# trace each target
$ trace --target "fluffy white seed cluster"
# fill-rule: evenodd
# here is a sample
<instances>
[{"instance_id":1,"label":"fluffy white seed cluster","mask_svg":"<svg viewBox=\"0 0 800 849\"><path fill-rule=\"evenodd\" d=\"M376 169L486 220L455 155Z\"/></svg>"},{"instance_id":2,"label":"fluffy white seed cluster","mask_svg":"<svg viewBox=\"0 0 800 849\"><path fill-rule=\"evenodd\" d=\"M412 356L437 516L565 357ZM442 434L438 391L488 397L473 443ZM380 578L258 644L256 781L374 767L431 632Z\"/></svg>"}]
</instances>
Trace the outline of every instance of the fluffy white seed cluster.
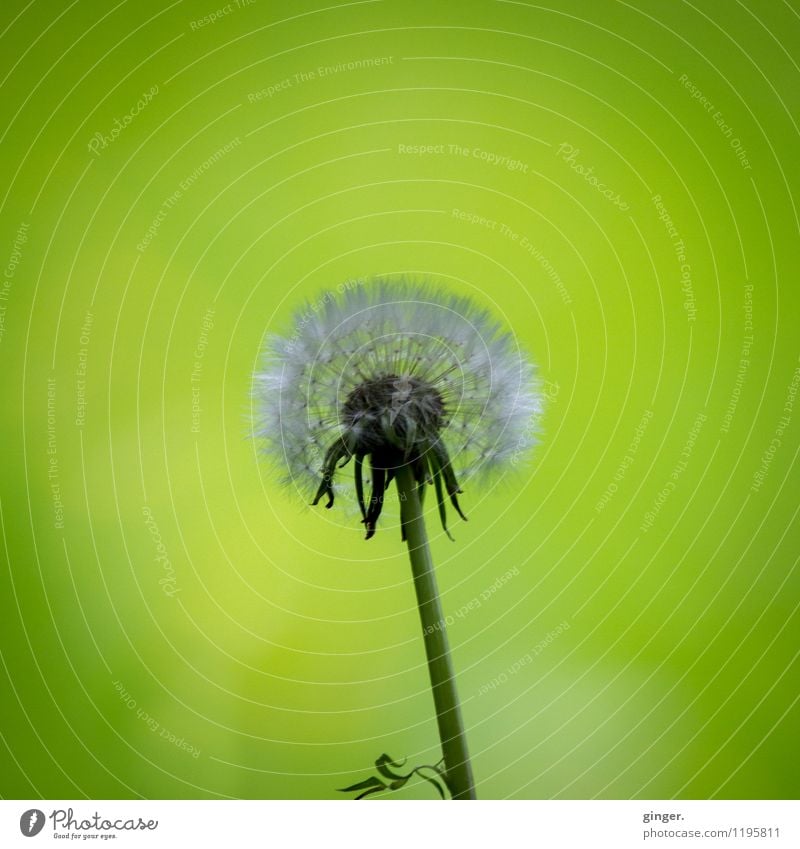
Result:
<instances>
[{"instance_id":1,"label":"fluffy white seed cluster","mask_svg":"<svg viewBox=\"0 0 800 849\"><path fill-rule=\"evenodd\" d=\"M428 283L378 279L336 295L328 293L296 314L292 336L269 336L259 372L255 375L256 434L262 438L266 451L284 472L284 481L309 494L318 488L333 445L342 444L337 458L373 456L373 469L383 446L392 447L409 460L436 444L446 445L446 457L463 482L493 472L532 446L541 400L533 364L513 339L488 312L466 297L450 294Z\"/></svg>"}]
</instances>

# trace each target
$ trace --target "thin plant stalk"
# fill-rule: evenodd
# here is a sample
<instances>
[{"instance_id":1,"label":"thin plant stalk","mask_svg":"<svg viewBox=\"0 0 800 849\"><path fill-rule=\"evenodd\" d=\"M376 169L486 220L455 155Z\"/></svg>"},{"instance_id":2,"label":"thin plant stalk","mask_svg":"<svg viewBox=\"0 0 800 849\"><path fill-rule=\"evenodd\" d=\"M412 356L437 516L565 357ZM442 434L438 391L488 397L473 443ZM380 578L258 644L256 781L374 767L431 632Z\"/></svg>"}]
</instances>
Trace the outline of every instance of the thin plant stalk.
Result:
<instances>
[{"instance_id":1,"label":"thin plant stalk","mask_svg":"<svg viewBox=\"0 0 800 849\"><path fill-rule=\"evenodd\" d=\"M474 783L456 685L443 614L420 501L412 469L407 465L402 465L395 471L404 526L421 622L444 762L446 781L453 799L476 799Z\"/></svg>"}]
</instances>

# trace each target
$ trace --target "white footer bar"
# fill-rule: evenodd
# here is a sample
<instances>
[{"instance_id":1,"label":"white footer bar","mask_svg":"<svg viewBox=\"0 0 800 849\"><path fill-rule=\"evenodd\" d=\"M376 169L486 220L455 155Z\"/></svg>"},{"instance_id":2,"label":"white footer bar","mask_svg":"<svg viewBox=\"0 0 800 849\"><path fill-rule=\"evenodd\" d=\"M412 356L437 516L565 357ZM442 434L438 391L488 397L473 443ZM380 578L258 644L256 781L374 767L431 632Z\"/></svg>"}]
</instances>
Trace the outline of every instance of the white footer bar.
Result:
<instances>
[{"instance_id":1,"label":"white footer bar","mask_svg":"<svg viewBox=\"0 0 800 849\"><path fill-rule=\"evenodd\" d=\"M403 801L82 801L0 800L0 846L101 844L119 847L156 847L223 846L227 849L238 847L308 847L316 845L330 849L362 849L424 849L430 847L495 849L582 847L618 849L646 846L669 847L760 847L764 849L796 849L800 844L800 804L796 801L485 801L462 804Z\"/></svg>"}]
</instances>

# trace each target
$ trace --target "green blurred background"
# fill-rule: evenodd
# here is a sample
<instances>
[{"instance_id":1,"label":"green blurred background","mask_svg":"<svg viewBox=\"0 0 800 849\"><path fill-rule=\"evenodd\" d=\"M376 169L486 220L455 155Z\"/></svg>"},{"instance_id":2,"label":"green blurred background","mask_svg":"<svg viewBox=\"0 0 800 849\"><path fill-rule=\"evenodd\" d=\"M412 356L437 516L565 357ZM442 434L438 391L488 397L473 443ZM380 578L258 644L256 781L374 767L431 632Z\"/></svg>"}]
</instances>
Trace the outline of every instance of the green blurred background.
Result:
<instances>
[{"instance_id":1,"label":"green blurred background","mask_svg":"<svg viewBox=\"0 0 800 849\"><path fill-rule=\"evenodd\" d=\"M532 462L462 500L471 522L454 525L455 545L436 531L433 543L480 797L489 798L796 798L798 790L798 432L798 146L800 19L797 3L558 2L309 2L24 3L4 3L0 59L3 92L0 323L3 387L0 791L5 798L342 798L336 789L368 776L382 751L415 764L437 761L437 734L414 598L394 507L368 544L352 509L312 510L279 486L249 435L251 377L266 331L285 332L295 307L324 289L375 274L428 276L489 306L536 357L548 400ZM431 798L432 787L418 783L397 796Z\"/></svg>"}]
</instances>

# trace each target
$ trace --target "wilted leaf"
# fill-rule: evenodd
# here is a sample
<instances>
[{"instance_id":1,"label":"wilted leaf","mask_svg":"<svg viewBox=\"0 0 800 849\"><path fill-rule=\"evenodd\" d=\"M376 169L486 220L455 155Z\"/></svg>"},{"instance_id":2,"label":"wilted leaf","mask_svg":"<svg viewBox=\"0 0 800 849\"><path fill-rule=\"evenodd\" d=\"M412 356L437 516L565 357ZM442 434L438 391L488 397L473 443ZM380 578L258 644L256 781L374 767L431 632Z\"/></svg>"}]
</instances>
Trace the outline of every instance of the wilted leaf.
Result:
<instances>
[{"instance_id":1,"label":"wilted leaf","mask_svg":"<svg viewBox=\"0 0 800 849\"><path fill-rule=\"evenodd\" d=\"M363 799L370 795L381 792L386 788L377 788L366 791L355 798L357 800Z\"/></svg>"},{"instance_id":2,"label":"wilted leaf","mask_svg":"<svg viewBox=\"0 0 800 849\"><path fill-rule=\"evenodd\" d=\"M420 772L420 776L433 785L436 789L443 800L446 798L444 790L436 779L422 774Z\"/></svg>"},{"instance_id":3,"label":"wilted leaf","mask_svg":"<svg viewBox=\"0 0 800 849\"><path fill-rule=\"evenodd\" d=\"M341 788L338 792L351 792L371 788L386 789L386 785L381 780L375 776L371 776L371 777L361 782L355 784L346 788Z\"/></svg>"},{"instance_id":4,"label":"wilted leaf","mask_svg":"<svg viewBox=\"0 0 800 849\"><path fill-rule=\"evenodd\" d=\"M401 774L394 773L388 768L388 764L396 769L402 768L405 763L405 758L402 763L395 763L388 754L382 754L375 762L376 768L381 775L391 780L408 779L411 773L405 776Z\"/></svg>"}]
</instances>

